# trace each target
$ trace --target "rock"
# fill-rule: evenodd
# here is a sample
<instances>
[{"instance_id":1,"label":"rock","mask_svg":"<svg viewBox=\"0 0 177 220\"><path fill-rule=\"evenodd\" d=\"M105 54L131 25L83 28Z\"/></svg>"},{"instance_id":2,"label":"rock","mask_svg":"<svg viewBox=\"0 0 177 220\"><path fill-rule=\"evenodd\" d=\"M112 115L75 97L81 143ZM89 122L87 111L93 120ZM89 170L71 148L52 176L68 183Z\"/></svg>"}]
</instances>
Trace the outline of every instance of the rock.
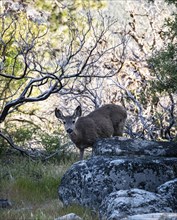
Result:
<instances>
[{"instance_id":1,"label":"rock","mask_svg":"<svg viewBox=\"0 0 177 220\"><path fill-rule=\"evenodd\" d=\"M80 161L72 165L68 171L64 175L61 181L59 188L59 197L62 202L66 205L74 203L89 207L94 209L98 209L103 199L111 193L117 191L121 190L125 190L135 188L143 189L148 191L155 192L157 187L164 183L177 177L177 169L176 171L177 158L152 158L151 156L141 157L135 156L137 157L105 157L98 156L89 159L85 161Z\"/></svg>"},{"instance_id":2,"label":"rock","mask_svg":"<svg viewBox=\"0 0 177 220\"><path fill-rule=\"evenodd\" d=\"M93 156L87 160L80 161L72 165L64 175L58 190L60 200L66 205L73 204L77 204L88 207L94 210L100 210L100 217L109 214L110 219L118 219L113 217L115 215L126 217L125 215L146 214L154 212L176 212L177 208L177 143L171 142L159 142L143 140L121 140L115 137L96 141L94 147Z\"/></svg>"},{"instance_id":3,"label":"rock","mask_svg":"<svg viewBox=\"0 0 177 220\"><path fill-rule=\"evenodd\" d=\"M167 199L168 199L168 200L171 205L171 208L172 206L174 212L177 212L177 179L176 179L169 181L158 187L157 192L163 196Z\"/></svg>"},{"instance_id":4,"label":"rock","mask_svg":"<svg viewBox=\"0 0 177 220\"><path fill-rule=\"evenodd\" d=\"M81 218L75 214L74 213L70 213L70 214L65 215L61 217L59 217L53 220L82 220L82 218Z\"/></svg>"},{"instance_id":5,"label":"rock","mask_svg":"<svg viewBox=\"0 0 177 220\"><path fill-rule=\"evenodd\" d=\"M112 156L127 156L136 155L138 156L147 155L155 157L162 157L160 156L167 157L177 157L177 142L165 142L151 141L139 139L123 139L119 137L113 137L115 138L110 138L100 139L94 144L93 151L93 155L97 155Z\"/></svg>"},{"instance_id":6,"label":"rock","mask_svg":"<svg viewBox=\"0 0 177 220\"><path fill-rule=\"evenodd\" d=\"M113 220L120 219L129 215L152 213L161 212L172 212L172 210L167 200L162 196L155 193L149 192L144 190L136 189L132 189L128 190L121 190L117 192L112 193L104 199L100 207L100 220Z\"/></svg>"},{"instance_id":7,"label":"rock","mask_svg":"<svg viewBox=\"0 0 177 220\"><path fill-rule=\"evenodd\" d=\"M10 208L12 206L11 202L7 199L0 199L0 208Z\"/></svg>"},{"instance_id":8,"label":"rock","mask_svg":"<svg viewBox=\"0 0 177 220\"><path fill-rule=\"evenodd\" d=\"M135 215L131 216L121 219L122 220L177 220L177 213L150 213L152 214L147 214Z\"/></svg>"}]
</instances>

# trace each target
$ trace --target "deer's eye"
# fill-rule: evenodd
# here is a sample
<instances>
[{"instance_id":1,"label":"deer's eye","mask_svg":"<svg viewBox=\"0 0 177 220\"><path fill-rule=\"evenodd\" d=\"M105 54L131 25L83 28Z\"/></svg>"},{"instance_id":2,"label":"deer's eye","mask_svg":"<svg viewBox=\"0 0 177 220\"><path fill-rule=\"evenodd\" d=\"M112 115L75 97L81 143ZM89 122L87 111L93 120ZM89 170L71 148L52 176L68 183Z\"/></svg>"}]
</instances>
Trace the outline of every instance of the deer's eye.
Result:
<instances>
[{"instance_id":1,"label":"deer's eye","mask_svg":"<svg viewBox=\"0 0 177 220\"><path fill-rule=\"evenodd\" d=\"M65 120L64 122L63 120L63 124L66 124Z\"/></svg>"},{"instance_id":2,"label":"deer's eye","mask_svg":"<svg viewBox=\"0 0 177 220\"><path fill-rule=\"evenodd\" d=\"M74 125L75 121L75 120L73 120L72 122Z\"/></svg>"}]
</instances>

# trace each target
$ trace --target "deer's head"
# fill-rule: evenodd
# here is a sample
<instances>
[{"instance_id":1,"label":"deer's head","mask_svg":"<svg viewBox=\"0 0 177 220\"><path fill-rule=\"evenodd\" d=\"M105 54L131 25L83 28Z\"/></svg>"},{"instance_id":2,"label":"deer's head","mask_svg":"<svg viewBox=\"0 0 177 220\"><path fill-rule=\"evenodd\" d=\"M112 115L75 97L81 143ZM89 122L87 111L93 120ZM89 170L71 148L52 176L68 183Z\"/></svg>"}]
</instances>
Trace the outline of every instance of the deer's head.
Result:
<instances>
[{"instance_id":1,"label":"deer's head","mask_svg":"<svg viewBox=\"0 0 177 220\"><path fill-rule=\"evenodd\" d=\"M64 116L63 114L60 110L56 108L55 111L55 116L60 120L63 122L65 129L68 134L70 134L74 131L75 127L75 124L78 118L81 116L82 112L81 106L78 106L75 110L73 114L74 115L70 115Z\"/></svg>"}]
</instances>

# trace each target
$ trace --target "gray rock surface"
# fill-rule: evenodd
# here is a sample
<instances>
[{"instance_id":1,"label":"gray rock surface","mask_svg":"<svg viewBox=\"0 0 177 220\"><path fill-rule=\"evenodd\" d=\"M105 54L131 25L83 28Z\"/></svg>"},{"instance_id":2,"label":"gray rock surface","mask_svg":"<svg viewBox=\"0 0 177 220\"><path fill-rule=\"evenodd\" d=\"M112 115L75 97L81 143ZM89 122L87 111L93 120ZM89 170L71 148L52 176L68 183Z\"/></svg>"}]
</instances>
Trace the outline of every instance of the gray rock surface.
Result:
<instances>
[{"instance_id":1,"label":"gray rock surface","mask_svg":"<svg viewBox=\"0 0 177 220\"><path fill-rule=\"evenodd\" d=\"M145 155L156 157L177 157L177 143L173 142L163 142L151 141L139 139L127 139L121 140L123 139L119 137L116 137L112 138L107 138L98 140L94 145L93 150L93 154L101 156L101 155L108 156L143 156L141 155L147 156Z\"/></svg>"},{"instance_id":2,"label":"gray rock surface","mask_svg":"<svg viewBox=\"0 0 177 220\"><path fill-rule=\"evenodd\" d=\"M121 190L117 192L112 193L104 199L100 207L100 220L110 220L119 219L130 215L140 214L144 213L145 214L151 212L151 213L162 212L172 212L172 210L168 202L163 196L150 192L138 189L132 189L128 190Z\"/></svg>"},{"instance_id":3,"label":"gray rock surface","mask_svg":"<svg viewBox=\"0 0 177 220\"><path fill-rule=\"evenodd\" d=\"M118 213L118 215L125 217L126 210L129 215L157 212L176 212L177 202L177 144L173 142L156 142L141 140L121 140L118 138L109 138L111 139L98 140L94 147L94 156L86 160L80 161L73 164L64 175L59 186L59 198L65 205L74 204L78 204L89 207L95 210L99 210L104 209L106 213L113 206L113 210L109 213ZM108 198L114 194L118 196L112 199L112 204L111 205ZM125 198L129 198L129 202L125 202ZM118 200L122 200L122 207ZM130 197L128 197L128 193L131 193ZM118 218L109 218L113 220ZM144 201L141 198L143 195ZM124 194L122 197L120 193Z\"/></svg>"},{"instance_id":4,"label":"gray rock surface","mask_svg":"<svg viewBox=\"0 0 177 220\"><path fill-rule=\"evenodd\" d=\"M83 161L78 162L72 165L70 169L66 172L62 179L59 189L59 196L62 202L66 205L74 203L90 207L95 209L99 209L98 208L105 196L106 196L115 191L128 189L135 188L143 189L149 191L155 192L157 187L166 182L173 179L177 176L176 169L174 169L174 164L177 163L177 159L171 158L167 158L153 159L150 157L132 157L126 158L122 157L93 157L93 158Z\"/></svg>"},{"instance_id":5,"label":"gray rock surface","mask_svg":"<svg viewBox=\"0 0 177 220\"><path fill-rule=\"evenodd\" d=\"M81 218L77 215L73 213L71 213L66 215L53 219L56 220L84 220Z\"/></svg>"},{"instance_id":6,"label":"gray rock surface","mask_svg":"<svg viewBox=\"0 0 177 220\"><path fill-rule=\"evenodd\" d=\"M166 197L171 205L171 206L173 209L173 211L177 212L177 179L175 179L170 181L169 181L158 187L157 192L163 196L164 197Z\"/></svg>"},{"instance_id":7,"label":"gray rock surface","mask_svg":"<svg viewBox=\"0 0 177 220\"><path fill-rule=\"evenodd\" d=\"M12 203L7 199L0 199L0 208L11 208L12 207Z\"/></svg>"},{"instance_id":8,"label":"gray rock surface","mask_svg":"<svg viewBox=\"0 0 177 220\"><path fill-rule=\"evenodd\" d=\"M135 215L131 216L121 219L122 220L177 220L177 213L149 213L151 214L147 214Z\"/></svg>"}]
</instances>

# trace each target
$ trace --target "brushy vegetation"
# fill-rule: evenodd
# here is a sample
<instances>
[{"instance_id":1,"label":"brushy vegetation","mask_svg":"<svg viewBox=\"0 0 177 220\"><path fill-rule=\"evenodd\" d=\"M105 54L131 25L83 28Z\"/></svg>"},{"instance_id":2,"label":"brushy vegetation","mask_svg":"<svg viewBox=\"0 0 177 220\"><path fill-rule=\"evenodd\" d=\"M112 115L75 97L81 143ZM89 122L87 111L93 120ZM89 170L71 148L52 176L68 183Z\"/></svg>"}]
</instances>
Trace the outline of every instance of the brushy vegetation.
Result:
<instances>
[{"instance_id":1,"label":"brushy vegetation","mask_svg":"<svg viewBox=\"0 0 177 220\"><path fill-rule=\"evenodd\" d=\"M58 160L53 159L53 160L49 162L33 161L23 156L12 155L8 156L1 156L0 161L0 198L7 199L12 202L12 208L8 209L0 209L0 220L49 220L73 212L80 216L85 220L97 219L97 217L92 212L92 211L82 207L74 205L74 206L63 207L62 203L58 198L58 194L57 190L63 175L68 168L74 161L76 158L73 157L71 160L66 160L63 162L58 163Z\"/></svg>"}]
</instances>

